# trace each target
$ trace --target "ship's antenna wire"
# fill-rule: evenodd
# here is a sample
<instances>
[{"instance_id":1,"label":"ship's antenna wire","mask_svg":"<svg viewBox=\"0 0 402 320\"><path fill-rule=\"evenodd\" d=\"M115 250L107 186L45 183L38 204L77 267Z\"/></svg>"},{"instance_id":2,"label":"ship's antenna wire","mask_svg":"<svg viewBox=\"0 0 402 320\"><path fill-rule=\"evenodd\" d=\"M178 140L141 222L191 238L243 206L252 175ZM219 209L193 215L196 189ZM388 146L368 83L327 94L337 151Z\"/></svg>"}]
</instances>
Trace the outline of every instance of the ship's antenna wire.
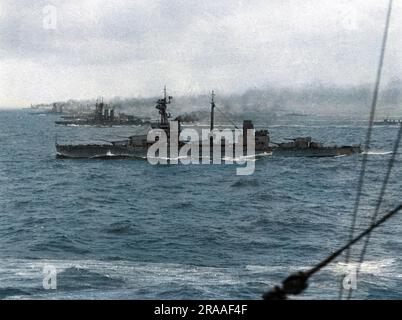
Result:
<instances>
[{"instance_id":1,"label":"ship's antenna wire","mask_svg":"<svg viewBox=\"0 0 402 320\"><path fill-rule=\"evenodd\" d=\"M364 151L360 173L359 179L358 183L357 194L354 206L349 236L349 243L353 238L355 232L357 217L360 205L360 200L363 187L368 157L368 151L371 141L372 131L376 109L378 99L378 95L381 81L382 72L387 41L391 15L392 7L393 0L389 0L387 13L386 20L381 48L376 77L371 106L370 116L368 128L366 136L365 143ZM350 248L348 248L346 252L345 263L348 264L350 260ZM339 299L342 299L343 293L343 286L341 283L339 295Z\"/></svg>"},{"instance_id":2,"label":"ship's antenna wire","mask_svg":"<svg viewBox=\"0 0 402 320\"><path fill-rule=\"evenodd\" d=\"M330 255L308 271L296 273L290 276L284 280L281 287L277 286L271 291L263 295L263 299L286 299L288 294L292 294L296 295L301 293L306 289L308 285L307 281L311 276L319 271L330 263L346 250L346 263L348 263L350 258L350 248L367 235L366 242L368 245L368 237L374 229L381 225L398 212L402 210L402 203L394 209L384 214L381 219L375 221L378 214L389 179L402 136L402 125L399 130L397 140L395 143L393 155L388 164L388 170L380 194L379 200L377 203L378 209L376 208L377 213L372 216L372 223L368 228L355 237L354 234L358 211L360 204L360 197L363 186L368 157L368 149L370 145L375 113L376 109L384 59L389 27L392 8L392 0L389 2L385 28L377 72L371 107L370 118L369 124L366 136L365 147L358 185L358 190L353 213L352 223L350 231L349 240L345 245ZM361 262L364 258L365 250L360 254ZM341 286L340 297L342 297L343 291L343 286Z\"/></svg>"},{"instance_id":3,"label":"ship's antenna wire","mask_svg":"<svg viewBox=\"0 0 402 320\"><path fill-rule=\"evenodd\" d=\"M400 144L402 137L402 124L399 128L397 138L394 145L392 155L389 161L387 170L381 189L376 205L375 210L371 218L371 225L373 225L377 219L380 210L384 195L385 195L387 187L395 162L399 149ZM357 278L361 269L361 266L364 260L367 249L371 236L371 234L368 234L363 245L356 270L356 276ZM348 299L352 298L352 290L350 287L348 294Z\"/></svg>"},{"instance_id":4,"label":"ship's antenna wire","mask_svg":"<svg viewBox=\"0 0 402 320\"><path fill-rule=\"evenodd\" d=\"M380 226L397 213L402 210L402 204L399 204L398 206L384 214L381 219L378 220L346 244L310 269L306 271L296 273L291 275L282 282L282 286L275 286L274 289L264 294L263 297L266 300L282 300L286 299L288 295L297 295L302 293L308 286L308 279L313 275L325 267L344 252L360 240L371 233L375 229Z\"/></svg>"},{"instance_id":5,"label":"ship's antenna wire","mask_svg":"<svg viewBox=\"0 0 402 320\"><path fill-rule=\"evenodd\" d=\"M230 119L222 110L215 105L215 109L217 109L225 118L226 119L237 129L239 129L239 128L235 123L235 122Z\"/></svg>"}]
</instances>

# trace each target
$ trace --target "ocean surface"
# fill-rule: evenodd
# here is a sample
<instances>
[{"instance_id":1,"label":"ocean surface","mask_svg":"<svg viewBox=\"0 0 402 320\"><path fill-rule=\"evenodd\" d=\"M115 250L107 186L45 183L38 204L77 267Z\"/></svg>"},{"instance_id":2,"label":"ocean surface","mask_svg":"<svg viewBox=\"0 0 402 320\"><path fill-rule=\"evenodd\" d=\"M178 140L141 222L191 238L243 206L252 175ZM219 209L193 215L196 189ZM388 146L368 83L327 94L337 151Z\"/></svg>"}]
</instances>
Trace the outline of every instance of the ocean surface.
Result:
<instances>
[{"instance_id":1,"label":"ocean surface","mask_svg":"<svg viewBox=\"0 0 402 320\"><path fill-rule=\"evenodd\" d=\"M0 111L0 298L18 299L260 299L263 293L282 281L290 273L311 267L347 241L362 155L331 158L293 158L265 157L257 160L255 173L250 176L236 176L236 165L151 165L145 160L63 160L54 158L56 134L59 143L110 140L141 131L138 127L95 128L91 127L55 127L54 122L58 116L33 114L30 110ZM402 298L402 214L390 220L373 234L354 297L358 299L379 299ZM366 121L295 117L268 127L273 141L299 136L309 136L328 145L363 143L366 132ZM359 229L367 225L377 198L398 127L374 127L358 224ZM345 266L341 258L311 278L309 287L301 297L307 299L337 299L343 273L351 266ZM401 201L402 179L401 155L398 156L382 209L390 209ZM43 288L44 266L57 269L57 289L49 290ZM360 246L355 246L352 257L356 259Z\"/></svg>"}]
</instances>

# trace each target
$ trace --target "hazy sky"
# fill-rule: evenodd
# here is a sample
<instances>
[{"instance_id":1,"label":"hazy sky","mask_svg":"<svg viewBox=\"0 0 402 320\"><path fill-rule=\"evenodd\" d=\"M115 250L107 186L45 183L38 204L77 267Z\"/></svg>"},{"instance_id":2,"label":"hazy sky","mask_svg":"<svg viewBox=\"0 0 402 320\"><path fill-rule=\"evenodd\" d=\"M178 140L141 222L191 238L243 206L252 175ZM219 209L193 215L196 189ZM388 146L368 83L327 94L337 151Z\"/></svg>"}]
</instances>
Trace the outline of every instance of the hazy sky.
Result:
<instances>
[{"instance_id":1,"label":"hazy sky","mask_svg":"<svg viewBox=\"0 0 402 320\"><path fill-rule=\"evenodd\" d=\"M172 94L204 93L214 89L219 92L228 93L253 87L262 88L268 84L283 86L297 86L318 82L326 84L346 85L373 82L386 12L387 0L254 0L250 1L222 0L138 0L69 0L64 1L0 0L0 106L12 107L75 98L93 98L99 96L148 96L159 94L164 84L168 85ZM401 72L402 1L395 1L385 68L385 80L399 76Z\"/></svg>"}]
</instances>

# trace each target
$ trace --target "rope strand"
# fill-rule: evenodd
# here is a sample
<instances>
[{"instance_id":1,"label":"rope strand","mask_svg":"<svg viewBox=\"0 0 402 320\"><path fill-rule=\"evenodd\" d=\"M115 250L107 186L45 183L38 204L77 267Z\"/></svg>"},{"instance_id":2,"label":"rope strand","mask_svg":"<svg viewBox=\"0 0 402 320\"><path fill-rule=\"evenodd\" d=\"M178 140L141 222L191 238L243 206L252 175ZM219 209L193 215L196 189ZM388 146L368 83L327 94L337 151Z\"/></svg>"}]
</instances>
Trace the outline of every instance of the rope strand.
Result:
<instances>
[{"instance_id":1,"label":"rope strand","mask_svg":"<svg viewBox=\"0 0 402 320\"><path fill-rule=\"evenodd\" d=\"M376 220L381 207L381 206L387 187L398 152L402 136L402 126L401 124L398 133L397 138L394 145L393 152L391 159L389 160L388 167L381 189L375 210L371 218L371 224L373 224ZM371 234L368 234L365 240L359 259L356 271L356 277L358 277L361 268L361 264L363 263L367 249L371 236ZM352 290L350 287L348 295L349 300L352 296Z\"/></svg>"},{"instance_id":2,"label":"rope strand","mask_svg":"<svg viewBox=\"0 0 402 320\"><path fill-rule=\"evenodd\" d=\"M385 53L388 36L393 0L389 0L387 14L382 43L380 55L378 65L375 84L373 94L370 115L369 124L366 136L365 145L365 151L366 151L363 155L362 164L358 183L357 194L354 206L350 231L348 238L350 242L352 240L355 232L357 217L360 205L360 200L363 187L364 183L365 174L367 165L368 156L367 152L370 146L373 126L376 109L378 98L378 94L380 86ZM350 260L350 248L346 252L345 263L348 264ZM339 295L339 299L342 299L343 293L343 287L341 284Z\"/></svg>"},{"instance_id":3,"label":"rope strand","mask_svg":"<svg viewBox=\"0 0 402 320\"><path fill-rule=\"evenodd\" d=\"M310 269L306 271L293 274L284 280L281 287L277 286L272 290L264 294L263 297L265 300L286 299L288 294L292 294L296 295L302 293L306 289L308 285L307 280L313 275L325 267L344 252L364 237L370 234L375 229L380 226L397 213L402 210L402 203L392 210L384 214L383 217L369 227L342 247L333 253L316 265Z\"/></svg>"},{"instance_id":4,"label":"rope strand","mask_svg":"<svg viewBox=\"0 0 402 320\"><path fill-rule=\"evenodd\" d=\"M239 129L239 127L222 111L215 105L215 107L225 118L226 119L237 129Z\"/></svg>"}]
</instances>

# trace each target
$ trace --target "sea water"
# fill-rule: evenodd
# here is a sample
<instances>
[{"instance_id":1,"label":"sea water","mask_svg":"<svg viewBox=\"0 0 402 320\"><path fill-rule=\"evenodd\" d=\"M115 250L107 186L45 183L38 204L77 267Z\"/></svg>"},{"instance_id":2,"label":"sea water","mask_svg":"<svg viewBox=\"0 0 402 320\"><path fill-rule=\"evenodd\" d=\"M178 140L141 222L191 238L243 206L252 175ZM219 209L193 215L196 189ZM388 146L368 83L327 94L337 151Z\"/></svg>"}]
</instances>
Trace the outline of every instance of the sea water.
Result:
<instances>
[{"instance_id":1,"label":"sea water","mask_svg":"<svg viewBox=\"0 0 402 320\"><path fill-rule=\"evenodd\" d=\"M0 298L55 299L73 298L136 299L256 299L291 273L311 267L347 241L353 210L362 155L328 158L294 158L262 157L257 160L255 174L248 176L236 176L236 165L151 165L145 160L56 160L55 140L61 143L107 142L141 132L142 127L58 127L53 124L57 116L32 114L30 110L0 111ZM354 298L371 299L402 298L402 215L391 219L373 234ZM335 119L301 117L281 120L268 128L274 142L297 136L308 136L327 145L363 143L367 128L365 120ZM360 230L368 225L399 127L374 127L372 147L368 155L368 164L357 225ZM343 257L311 278L309 287L300 298L337 299L343 274L353 266L360 249L358 244L352 252L352 263L345 266ZM401 158L398 154L381 211L389 209L401 202L402 179ZM44 289L44 268L50 266L57 271L57 289Z\"/></svg>"}]
</instances>

